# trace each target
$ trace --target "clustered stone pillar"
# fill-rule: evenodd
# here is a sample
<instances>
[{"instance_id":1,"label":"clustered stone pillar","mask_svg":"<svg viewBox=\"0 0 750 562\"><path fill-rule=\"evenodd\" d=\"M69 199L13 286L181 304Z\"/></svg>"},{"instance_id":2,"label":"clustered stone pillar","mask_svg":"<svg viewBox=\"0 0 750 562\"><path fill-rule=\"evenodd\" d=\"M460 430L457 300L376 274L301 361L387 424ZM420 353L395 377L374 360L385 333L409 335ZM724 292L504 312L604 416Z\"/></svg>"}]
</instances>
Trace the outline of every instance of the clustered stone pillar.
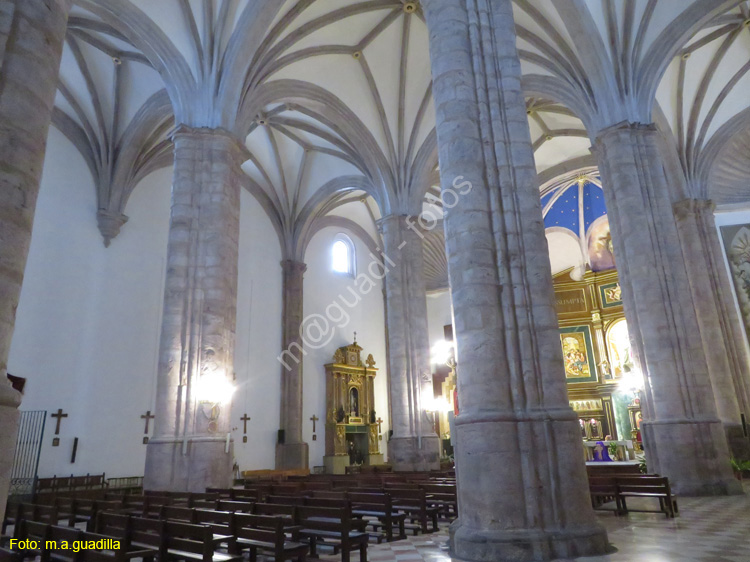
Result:
<instances>
[{"instance_id":1,"label":"clustered stone pillar","mask_svg":"<svg viewBox=\"0 0 750 562\"><path fill-rule=\"evenodd\" d=\"M309 445L302 440L303 384L303 343L300 331L303 319L303 294L304 274L307 267L304 263L292 260L285 260L281 262L283 274L282 352L287 350L291 353L282 364L281 379L281 428L284 432L284 443L278 443L276 447L276 469L292 469L307 468L309 464Z\"/></svg>"},{"instance_id":2,"label":"clustered stone pillar","mask_svg":"<svg viewBox=\"0 0 750 562\"><path fill-rule=\"evenodd\" d=\"M731 454L737 459L750 459L750 442L744 434L741 413L748 413L748 387L750 383L750 368L744 346L740 321L731 299L732 292L728 275L721 257L723 253L716 228L713 201L686 199L673 204L675 218L695 308L712 388L714 393L718 416L724 426Z\"/></svg>"},{"instance_id":3,"label":"clustered stone pillar","mask_svg":"<svg viewBox=\"0 0 750 562\"><path fill-rule=\"evenodd\" d=\"M602 179L628 325L646 381L643 431L649 470L668 476L674 489L683 495L723 494L740 492L741 488L731 472L727 442L717 410L682 251L679 240L659 147L659 134L654 126L625 123L601 131L596 139L595 147Z\"/></svg>"},{"instance_id":4,"label":"clustered stone pillar","mask_svg":"<svg viewBox=\"0 0 750 562\"><path fill-rule=\"evenodd\" d=\"M389 370L389 386L392 436L388 443L388 459L396 471L423 471L439 468L440 453L439 440L425 410L430 408L434 399L430 358L423 251L423 235L416 220L400 215L393 215L383 218L379 224L383 236L386 297Z\"/></svg>"},{"instance_id":5,"label":"clustered stone pillar","mask_svg":"<svg viewBox=\"0 0 750 562\"><path fill-rule=\"evenodd\" d=\"M2 79L0 90L0 521L4 514L16 441L20 393L13 389L7 378L7 362L28 252L38 191L41 179L51 114L57 87L59 68L70 6L69 0L8 0L0 3L0 75Z\"/></svg>"},{"instance_id":6,"label":"clustered stone pillar","mask_svg":"<svg viewBox=\"0 0 750 562\"><path fill-rule=\"evenodd\" d=\"M455 420L457 485L460 517L451 527L451 553L459 558L474 561L529 561L603 554L608 546L606 533L596 520L590 502L577 416L569 406L546 241L517 51L511 0L432 0L422 3L428 24L443 197L458 201L445 214L446 243L457 340L459 414Z\"/></svg>"},{"instance_id":7,"label":"clustered stone pillar","mask_svg":"<svg viewBox=\"0 0 750 562\"><path fill-rule=\"evenodd\" d=\"M205 491L206 486L225 487L231 484L232 446L230 431L231 390L236 321L242 145L225 131L209 129L191 129L182 125L174 135L175 155L164 308L160 349L154 438L148 443L144 485L146 489L185 491Z\"/></svg>"}]
</instances>

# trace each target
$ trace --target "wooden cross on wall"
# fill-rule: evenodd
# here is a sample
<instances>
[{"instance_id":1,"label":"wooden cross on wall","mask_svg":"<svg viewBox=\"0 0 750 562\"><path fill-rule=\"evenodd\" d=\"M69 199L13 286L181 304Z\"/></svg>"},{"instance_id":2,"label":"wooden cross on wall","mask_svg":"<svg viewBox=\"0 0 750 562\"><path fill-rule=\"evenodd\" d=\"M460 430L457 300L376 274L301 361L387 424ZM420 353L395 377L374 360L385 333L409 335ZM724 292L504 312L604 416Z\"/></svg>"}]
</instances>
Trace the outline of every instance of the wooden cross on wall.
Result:
<instances>
[{"instance_id":1,"label":"wooden cross on wall","mask_svg":"<svg viewBox=\"0 0 750 562\"><path fill-rule=\"evenodd\" d=\"M140 417L141 419L145 419L145 425L144 434L148 435L149 429L149 424L150 420L156 418L154 417L156 416L151 414L150 410L148 410L145 415L141 415Z\"/></svg>"},{"instance_id":2,"label":"wooden cross on wall","mask_svg":"<svg viewBox=\"0 0 750 562\"><path fill-rule=\"evenodd\" d=\"M251 416L250 418L246 413L240 419L241 422L242 420L244 425L243 428L243 443L247 443L247 422L251 420Z\"/></svg>"},{"instance_id":3,"label":"wooden cross on wall","mask_svg":"<svg viewBox=\"0 0 750 562\"><path fill-rule=\"evenodd\" d=\"M63 409L58 409L57 413L51 414L51 417L56 418L57 418L56 428L55 431L55 435L59 435L62 418L67 418L68 414L67 413L63 413Z\"/></svg>"},{"instance_id":4,"label":"wooden cross on wall","mask_svg":"<svg viewBox=\"0 0 750 562\"><path fill-rule=\"evenodd\" d=\"M379 417L376 421L376 422L378 425L378 433L382 433L382 424L384 420L383 420Z\"/></svg>"},{"instance_id":5,"label":"wooden cross on wall","mask_svg":"<svg viewBox=\"0 0 750 562\"><path fill-rule=\"evenodd\" d=\"M316 422L320 420L319 419L315 414L310 418L309 418L313 423L313 441L317 440L316 429Z\"/></svg>"}]
</instances>

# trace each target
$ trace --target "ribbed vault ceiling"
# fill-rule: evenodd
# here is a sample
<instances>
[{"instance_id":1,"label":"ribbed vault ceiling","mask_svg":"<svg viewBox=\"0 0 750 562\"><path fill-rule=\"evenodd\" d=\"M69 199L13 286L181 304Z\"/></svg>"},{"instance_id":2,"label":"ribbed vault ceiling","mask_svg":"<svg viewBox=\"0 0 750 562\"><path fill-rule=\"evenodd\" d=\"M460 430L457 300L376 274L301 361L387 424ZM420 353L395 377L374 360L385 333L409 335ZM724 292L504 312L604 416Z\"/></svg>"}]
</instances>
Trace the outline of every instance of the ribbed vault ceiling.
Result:
<instances>
[{"instance_id":1,"label":"ribbed vault ceiling","mask_svg":"<svg viewBox=\"0 0 750 562\"><path fill-rule=\"evenodd\" d=\"M128 196L147 173L170 162L169 133L176 121L193 126L225 126L246 142L248 187L269 214L286 255L302 259L307 243L324 217L336 216L335 225L355 228L354 214L372 244L378 244L373 223L385 213L419 213L426 193L434 196L439 182L426 26L418 3L404 0L288 0L273 2L230 0L75 0L61 72L55 123L81 151L94 177L100 225L107 241L124 221ZM743 166L736 161L747 147L747 132L737 116L750 104L747 96L750 43L750 9L746 0L620 0L611 3L592 0L514 0L514 6L531 134L541 183L592 164L589 136L600 124L613 119L647 121L656 105L673 136L676 150L689 181L717 200L747 200ZM431 235L426 248L426 266L431 289L444 285L447 279L440 235Z\"/></svg>"}]
</instances>

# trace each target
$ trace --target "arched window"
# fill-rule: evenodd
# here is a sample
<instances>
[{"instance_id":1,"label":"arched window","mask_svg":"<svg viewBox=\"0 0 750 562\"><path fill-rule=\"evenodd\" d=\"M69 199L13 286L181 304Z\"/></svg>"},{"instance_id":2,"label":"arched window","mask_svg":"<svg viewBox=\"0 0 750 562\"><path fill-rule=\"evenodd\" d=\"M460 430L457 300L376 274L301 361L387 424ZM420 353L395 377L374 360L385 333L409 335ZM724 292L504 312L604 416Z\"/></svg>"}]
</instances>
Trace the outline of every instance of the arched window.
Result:
<instances>
[{"instance_id":1,"label":"arched window","mask_svg":"<svg viewBox=\"0 0 750 562\"><path fill-rule=\"evenodd\" d=\"M332 268L334 272L354 276L355 274L355 255L354 246L350 238L343 234L338 234L335 238L332 247Z\"/></svg>"}]
</instances>

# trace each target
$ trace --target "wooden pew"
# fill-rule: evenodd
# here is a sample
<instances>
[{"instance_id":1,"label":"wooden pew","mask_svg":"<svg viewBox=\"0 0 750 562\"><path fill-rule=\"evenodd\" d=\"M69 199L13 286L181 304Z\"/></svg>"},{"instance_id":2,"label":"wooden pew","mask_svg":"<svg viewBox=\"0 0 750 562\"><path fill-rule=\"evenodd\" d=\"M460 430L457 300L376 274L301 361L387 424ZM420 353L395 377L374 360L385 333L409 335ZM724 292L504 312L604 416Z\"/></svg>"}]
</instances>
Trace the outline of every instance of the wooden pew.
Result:
<instances>
[{"instance_id":1,"label":"wooden pew","mask_svg":"<svg viewBox=\"0 0 750 562\"><path fill-rule=\"evenodd\" d=\"M194 509L180 506L162 505L158 514L158 518L163 519L188 523L194 523Z\"/></svg>"},{"instance_id":2,"label":"wooden pew","mask_svg":"<svg viewBox=\"0 0 750 562\"><path fill-rule=\"evenodd\" d=\"M672 493L669 483L668 478L655 476L617 476L616 480L618 492L621 501L621 505L624 513L631 511L638 511L645 512L654 510L636 509L627 508L626 497L645 498L658 498L660 507L659 512L664 513L667 518L673 518L679 514L676 499Z\"/></svg>"},{"instance_id":3,"label":"wooden pew","mask_svg":"<svg viewBox=\"0 0 750 562\"><path fill-rule=\"evenodd\" d=\"M435 506L428 505L428 498L424 489L411 489L397 488L393 487L388 489L392 499L393 505L393 509L406 514L410 519L418 521L419 525L418 529L425 534L438 531L438 508ZM428 528L428 520L432 521L432 528Z\"/></svg>"},{"instance_id":4,"label":"wooden pew","mask_svg":"<svg viewBox=\"0 0 750 562\"><path fill-rule=\"evenodd\" d=\"M166 560L179 560L205 562L242 562L242 557L237 555L214 552L217 546L232 538L232 545L234 542L233 538L224 536L216 537L209 526L198 525L167 520L164 525L160 562Z\"/></svg>"},{"instance_id":5,"label":"wooden pew","mask_svg":"<svg viewBox=\"0 0 750 562\"><path fill-rule=\"evenodd\" d=\"M273 516L280 517L284 520L285 532L290 534L292 540L296 540L300 527L298 523L297 506L281 504L256 503L253 510L253 514L258 515Z\"/></svg>"},{"instance_id":6,"label":"wooden pew","mask_svg":"<svg viewBox=\"0 0 750 562\"><path fill-rule=\"evenodd\" d=\"M75 528L51 525L48 532L47 541L41 558L42 562L46 562L50 560L54 560L58 562L77 562L80 557L78 552L68 547L77 541L81 540L82 531Z\"/></svg>"},{"instance_id":7,"label":"wooden pew","mask_svg":"<svg viewBox=\"0 0 750 562\"><path fill-rule=\"evenodd\" d=\"M216 509L220 511L241 512L252 513L254 509L255 502L234 501L224 500L218 500L216 505Z\"/></svg>"},{"instance_id":8,"label":"wooden pew","mask_svg":"<svg viewBox=\"0 0 750 562\"><path fill-rule=\"evenodd\" d=\"M43 552L43 548L49 535L50 524L46 523L22 519L17 522L17 534L15 538L22 540L31 540L38 541L40 549L26 550L21 553L24 558L42 556Z\"/></svg>"},{"instance_id":9,"label":"wooden pew","mask_svg":"<svg viewBox=\"0 0 750 562\"><path fill-rule=\"evenodd\" d=\"M68 521L68 526L73 527L76 523L85 522L87 531L92 532L94 528L96 516L99 511L115 511L121 508L119 503L111 501L83 499L74 498L70 510Z\"/></svg>"},{"instance_id":10,"label":"wooden pew","mask_svg":"<svg viewBox=\"0 0 750 562\"><path fill-rule=\"evenodd\" d=\"M14 524L14 530L13 538L19 538L18 534L19 530L19 523L24 520L49 524L57 524L59 521L58 511L56 507L36 504L21 503L16 506L16 510L14 516L8 519L8 524Z\"/></svg>"},{"instance_id":11,"label":"wooden pew","mask_svg":"<svg viewBox=\"0 0 750 562\"><path fill-rule=\"evenodd\" d=\"M301 562L305 562L308 551L308 545L288 540L285 533L285 520L281 517L235 513L233 517L233 534L236 539L232 552L238 554L245 550L249 551L250 562L255 562L259 551L272 556L275 562L282 562L291 559Z\"/></svg>"},{"instance_id":12,"label":"wooden pew","mask_svg":"<svg viewBox=\"0 0 750 562\"><path fill-rule=\"evenodd\" d=\"M384 529L386 539L389 543L394 540L393 533L393 529L396 525L399 530L398 540L406 538L405 527L405 514L394 512L391 496L384 493L368 493L350 492L347 497L352 503L352 512L355 516L362 517L375 517L381 524L371 521L370 524L376 532L381 525Z\"/></svg>"},{"instance_id":13,"label":"wooden pew","mask_svg":"<svg viewBox=\"0 0 750 562\"><path fill-rule=\"evenodd\" d=\"M342 562L350 562L350 552L359 549L359 562L367 562L367 549L369 538L368 533L352 530L351 521L344 508L327 508L307 506L297 507L298 513L298 520L301 526L300 535L310 541L310 557L317 557L317 546L320 541L324 544L335 545L341 550Z\"/></svg>"},{"instance_id":14,"label":"wooden pew","mask_svg":"<svg viewBox=\"0 0 750 562\"><path fill-rule=\"evenodd\" d=\"M589 477L589 490L591 497L593 509L597 510L614 511L615 515L620 515L624 513L619 493L618 492L616 477ZM616 501L616 505L614 510L603 508L603 505L612 501Z\"/></svg>"},{"instance_id":15,"label":"wooden pew","mask_svg":"<svg viewBox=\"0 0 750 562\"><path fill-rule=\"evenodd\" d=\"M449 520L458 516L458 511L457 490L455 484L435 483L431 481L419 483L419 487L424 490L429 496L429 504L438 508L439 514L443 514L444 518Z\"/></svg>"},{"instance_id":16,"label":"wooden pew","mask_svg":"<svg viewBox=\"0 0 750 562\"><path fill-rule=\"evenodd\" d=\"M351 528L356 531L367 532L368 521L360 517L354 515L351 502L347 499L339 498L304 497L302 505L313 507L342 508L346 510L346 513L351 522ZM378 544L382 543L383 537L383 533L373 532L369 533L370 538L375 539Z\"/></svg>"}]
</instances>

